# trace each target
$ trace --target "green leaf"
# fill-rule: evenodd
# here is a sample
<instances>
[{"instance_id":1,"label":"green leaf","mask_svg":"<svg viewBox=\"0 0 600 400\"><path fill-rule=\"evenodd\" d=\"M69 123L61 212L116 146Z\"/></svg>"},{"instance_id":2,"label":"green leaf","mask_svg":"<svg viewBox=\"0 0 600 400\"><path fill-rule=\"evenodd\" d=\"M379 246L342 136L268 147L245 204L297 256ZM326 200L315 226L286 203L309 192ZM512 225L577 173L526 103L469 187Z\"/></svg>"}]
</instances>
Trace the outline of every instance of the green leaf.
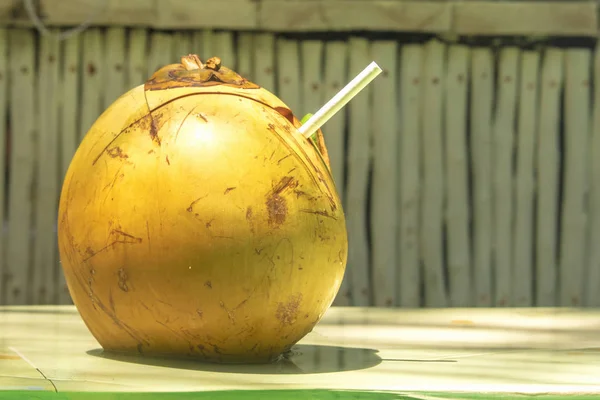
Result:
<instances>
[{"instance_id":1,"label":"green leaf","mask_svg":"<svg viewBox=\"0 0 600 400\"><path fill-rule=\"evenodd\" d=\"M300 122L302 123L300 124L305 124L313 115L314 114L309 113L307 114L302 118Z\"/></svg>"},{"instance_id":2,"label":"green leaf","mask_svg":"<svg viewBox=\"0 0 600 400\"><path fill-rule=\"evenodd\" d=\"M316 148L318 149L317 136L317 131L310 136L310 139ZM302 125L306 123L313 115L314 114L308 113L300 121Z\"/></svg>"}]
</instances>

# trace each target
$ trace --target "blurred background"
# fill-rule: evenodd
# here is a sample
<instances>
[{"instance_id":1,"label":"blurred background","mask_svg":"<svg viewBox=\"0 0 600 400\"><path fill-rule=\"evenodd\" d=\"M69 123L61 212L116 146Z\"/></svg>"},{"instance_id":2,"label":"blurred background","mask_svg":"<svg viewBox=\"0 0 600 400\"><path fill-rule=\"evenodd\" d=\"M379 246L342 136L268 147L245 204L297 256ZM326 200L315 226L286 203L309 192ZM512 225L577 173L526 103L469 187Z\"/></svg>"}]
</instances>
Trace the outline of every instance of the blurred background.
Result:
<instances>
[{"instance_id":1,"label":"blurred background","mask_svg":"<svg viewBox=\"0 0 600 400\"><path fill-rule=\"evenodd\" d=\"M350 254L345 278L335 304L343 306L422 307L600 306L600 101L600 54L596 48L598 29L597 1L319 0L119 0L0 0L0 161L5 173L0 175L0 219L4 225L0 242L0 304L70 304L60 266L56 240L56 214L62 179L81 138L104 109L126 91L144 82L158 67L179 61L180 56L195 52L203 59L219 55L223 64L278 95L300 117L317 109L374 59L385 71L323 128L335 178L346 211Z\"/></svg>"}]
</instances>

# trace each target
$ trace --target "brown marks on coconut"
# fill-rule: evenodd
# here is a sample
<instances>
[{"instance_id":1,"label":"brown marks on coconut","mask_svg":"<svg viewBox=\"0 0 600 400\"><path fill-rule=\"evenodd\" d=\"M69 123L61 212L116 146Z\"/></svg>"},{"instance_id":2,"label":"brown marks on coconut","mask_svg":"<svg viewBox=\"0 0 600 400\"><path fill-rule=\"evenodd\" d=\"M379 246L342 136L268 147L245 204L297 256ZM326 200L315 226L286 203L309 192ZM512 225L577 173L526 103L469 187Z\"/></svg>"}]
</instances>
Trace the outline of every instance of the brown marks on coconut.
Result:
<instances>
[{"instance_id":1,"label":"brown marks on coconut","mask_svg":"<svg viewBox=\"0 0 600 400\"><path fill-rule=\"evenodd\" d=\"M291 154L289 154L281 158L277 161L277 165L280 165L280 163L291 156L293 155Z\"/></svg>"},{"instance_id":2,"label":"brown marks on coconut","mask_svg":"<svg viewBox=\"0 0 600 400\"><path fill-rule=\"evenodd\" d=\"M118 271L118 283L119 289L123 291L124 292L128 292L129 290L129 286L128 284L129 278L124 268L120 268Z\"/></svg>"},{"instance_id":3,"label":"brown marks on coconut","mask_svg":"<svg viewBox=\"0 0 600 400\"><path fill-rule=\"evenodd\" d=\"M287 200L282 195L287 189L293 189L298 186L298 182L291 176L284 176L277 184L273 186L272 190L267 194L266 205L268 213L268 222L270 226L277 226L284 223L288 213Z\"/></svg>"},{"instance_id":4,"label":"brown marks on coconut","mask_svg":"<svg viewBox=\"0 0 600 400\"><path fill-rule=\"evenodd\" d=\"M125 175L122 171L122 167L119 167L119 168L115 173L111 181L103 187L103 191L107 191L104 201L106 201L110 193L117 183L118 181L123 179ZM92 199L91 198L88 204L89 205L90 204ZM130 162L128 161L124 161L128 163Z\"/></svg>"},{"instance_id":5,"label":"brown marks on coconut","mask_svg":"<svg viewBox=\"0 0 600 400\"><path fill-rule=\"evenodd\" d=\"M338 251L338 257L335 261L336 263L343 264L347 253L347 248ZM334 239L335 241L335 237L334 235Z\"/></svg>"},{"instance_id":6,"label":"brown marks on coconut","mask_svg":"<svg viewBox=\"0 0 600 400\"><path fill-rule=\"evenodd\" d=\"M129 156L123 152L123 150L118 146L117 146L107 150L107 153L110 157L115 158L125 159L129 158Z\"/></svg>"},{"instance_id":7,"label":"brown marks on coconut","mask_svg":"<svg viewBox=\"0 0 600 400\"><path fill-rule=\"evenodd\" d=\"M121 243L140 243L142 242L142 238L141 238L117 229L112 229L111 234L121 237L119 241Z\"/></svg>"},{"instance_id":8,"label":"brown marks on coconut","mask_svg":"<svg viewBox=\"0 0 600 400\"><path fill-rule=\"evenodd\" d=\"M165 121L165 116L161 110L152 110L147 114L132 122L126 126L110 140L110 141L99 153L92 161L92 165L95 165L98 161L121 135L128 133L139 131L140 132L148 132L150 137L157 145L161 146L161 140L158 134L158 132ZM150 150L147 154L151 154Z\"/></svg>"},{"instance_id":9,"label":"brown marks on coconut","mask_svg":"<svg viewBox=\"0 0 600 400\"><path fill-rule=\"evenodd\" d=\"M175 131L173 143L177 141L179 134L187 119L191 114L195 111L196 107L193 107L185 116L177 128L176 133ZM196 115L201 117L205 122L208 122L206 118L202 115L202 114L198 113Z\"/></svg>"},{"instance_id":10,"label":"brown marks on coconut","mask_svg":"<svg viewBox=\"0 0 600 400\"><path fill-rule=\"evenodd\" d=\"M156 143L159 147L161 144L161 140L158 134L159 127L158 126L157 116L156 116L152 113L150 114L149 115L151 120L149 133L150 137L154 143Z\"/></svg>"},{"instance_id":11,"label":"brown marks on coconut","mask_svg":"<svg viewBox=\"0 0 600 400\"><path fill-rule=\"evenodd\" d=\"M293 325L296 321L299 311L300 304L303 297L301 293L297 293L289 296L287 302L279 302L276 312L276 317L282 325L286 326Z\"/></svg>"},{"instance_id":12,"label":"brown marks on coconut","mask_svg":"<svg viewBox=\"0 0 600 400\"><path fill-rule=\"evenodd\" d=\"M164 121L163 122L164 117L163 113L158 111L151 111L151 112L132 122L113 137L110 141L99 153L92 161L92 165L95 165L101 157L102 157L121 135L137 131L144 132L148 132L153 142L160 146L161 142L158 132ZM151 152L147 153L151 155Z\"/></svg>"},{"instance_id":13,"label":"brown marks on coconut","mask_svg":"<svg viewBox=\"0 0 600 400\"><path fill-rule=\"evenodd\" d=\"M208 343L209 345L213 347L213 349L216 354L223 355L223 353L221 349L220 349L218 345L212 343ZM221 357L217 357L218 361L219 360L223 359Z\"/></svg>"},{"instance_id":14,"label":"brown marks on coconut","mask_svg":"<svg viewBox=\"0 0 600 400\"><path fill-rule=\"evenodd\" d=\"M295 193L297 198L303 197L307 199L309 201L314 202L320 200L316 197L312 196L301 190L296 189L294 192Z\"/></svg>"},{"instance_id":15,"label":"brown marks on coconut","mask_svg":"<svg viewBox=\"0 0 600 400\"><path fill-rule=\"evenodd\" d=\"M332 191L320 172L317 171L317 175L319 182L323 185L324 185L327 190L325 193L326 196L329 201L331 210L334 212L337 210L337 206L336 202L334 198L333 191Z\"/></svg>"},{"instance_id":16,"label":"brown marks on coconut","mask_svg":"<svg viewBox=\"0 0 600 400\"><path fill-rule=\"evenodd\" d=\"M147 335L145 339L142 334L124 322L119 319L94 293L90 293L91 300L94 304L98 306L98 309L108 316L112 320L115 325L121 329L133 339L139 343L144 343L147 345L151 344L147 339ZM85 291L85 283L81 277L75 274L76 281Z\"/></svg>"},{"instance_id":17,"label":"brown marks on coconut","mask_svg":"<svg viewBox=\"0 0 600 400\"><path fill-rule=\"evenodd\" d=\"M160 146L161 144L161 140L158 134L158 132L163 124L164 114L160 111L151 111L141 118L130 125L130 128L133 128L142 132L147 132L153 142Z\"/></svg>"},{"instance_id":18,"label":"brown marks on coconut","mask_svg":"<svg viewBox=\"0 0 600 400\"><path fill-rule=\"evenodd\" d=\"M287 206L287 202L284 198L276 194L274 194L268 198L266 202L266 206L268 211L268 221L270 226L276 225L280 225L284 223L287 216L288 211Z\"/></svg>"},{"instance_id":19,"label":"brown marks on coconut","mask_svg":"<svg viewBox=\"0 0 600 400\"><path fill-rule=\"evenodd\" d=\"M255 232L253 220L253 211L251 206L250 206L246 208L246 213L245 217L249 225L251 232L253 233Z\"/></svg>"},{"instance_id":20,"label":"brown marks on coconut","mask_svg":"<svg viewBox=\"0 0 600 400\"><path fill-rule=\"evenodd\" d=\"M112 291L113 290L109 289L109 305L112 312L116 314L115 307L115 305L113 297Z\"/></svg>"},{"instance_id":21,"label":"brown marks on coconut","mask_svg":"<svg viewBox=\"0 0 600 400\"><path fill-rule=\"evenodd\" d=\"M335 220L337 220L337 218L333 215L329 214L327 211L315 210L305 209L301 209L300 212L308 213L317 215L321 216Z\"/></svg>"},{"instance_id":22,"label":"brown marks on coconut","mask_svg":"<svg viewBox=\"0 0 600 400\"><path fill-rule=\"evenodd\" d=\"M83 259L84 262L109 249L113 247L118 244L137 244L142 243L142 238L135 236L117 229L112 229L110 234L114 239L110 243L103 247L97 250L93 250L90 246L86 249L86 253L87 257Z\"/></svg>"},{"instance_id":23,"label":"brown marks on coconut","mask_svg":"<svg viewBox=\"0 0 600 400\"><path fill-rule=\"evenodd\" d=\"M186 210L188 212L193 212L194 206L201 200L207 197L209 195L205 195L198 198L191 202L189 206Z\"/></svg>"},{"instance_id":24,"label":"brown marks on coconut","mask_svg":"<svg viewBox=\"0 0 600 400\"><path fill-rule=\"evenodd\" d=\"M198 350L203 356L203 357L207 358L207 356L205 352L205 346L202 344L197 344L196 347Z\"/></svg>"},{"instance_id":25,"label":"brown marks on coconut","mask_svg":"<svg viewBox=\"0 0 600 400\"><path fill-rule=\"evenodd\" d=\"M323 235L317 232L317 236L322 243L329 241L331 238L331 236Z\"/></svg>"},{"instance_id":26,"label":"brown marks on coconut","mask_svg":"<svg viewBox=\"0 0 600 400\"><path fill-rule=\"evenodd\" d=\"M225 305L223 301L220 301L220 306L227 314L230 321L232 325L236 325L235 316L232 309L231 311L226 305Z\"/></svg>"}]
</instances>

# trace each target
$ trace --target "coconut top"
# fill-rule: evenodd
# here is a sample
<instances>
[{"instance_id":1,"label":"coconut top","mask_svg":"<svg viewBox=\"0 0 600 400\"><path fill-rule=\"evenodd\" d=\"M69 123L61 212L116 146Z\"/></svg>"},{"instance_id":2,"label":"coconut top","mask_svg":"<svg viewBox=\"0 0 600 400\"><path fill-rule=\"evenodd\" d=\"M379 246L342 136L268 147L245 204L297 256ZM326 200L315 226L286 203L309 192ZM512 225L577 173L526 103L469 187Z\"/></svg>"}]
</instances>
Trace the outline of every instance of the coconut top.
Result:
<instances>
[{"instance_id":1,"label":"coconut top","mask_svg":"<svg viewBox=\"0 0 600 400\"><path fill-rule=\"evenodd\" d=\"M172 88L191 87L206 87L220 85L232 86L237 88L246 89L258 89L261 87L246 79L234 71L222 65L219 57L208 58L204 64L196 54L189 54L181 58L181 63L167 65L157 70L145 84L145 90L160 90Z\"/></svg>"}]
</instances>

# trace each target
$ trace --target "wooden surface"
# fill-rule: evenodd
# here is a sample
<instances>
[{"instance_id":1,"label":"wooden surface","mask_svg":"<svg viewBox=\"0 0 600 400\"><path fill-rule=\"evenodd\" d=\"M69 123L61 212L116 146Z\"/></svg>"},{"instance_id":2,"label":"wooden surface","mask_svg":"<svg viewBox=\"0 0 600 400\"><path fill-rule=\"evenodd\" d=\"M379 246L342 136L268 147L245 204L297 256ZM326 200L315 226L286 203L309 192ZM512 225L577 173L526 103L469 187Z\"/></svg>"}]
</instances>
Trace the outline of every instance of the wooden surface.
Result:
<instances>
[{"instance_id":1,"label":"wooden surface","mask_svg":"<svg viewBox=\"0 0 600 400\"><path fill-rule=\"evenodd\" d=\"M494 90L494 83L493 79L495 66L491 50L486 48L476 48L472 50L471 65L471 89L470 148L472 187L472 198L471 202L473 223L472 243L473 247L473 295L472 304L479 306L492 306L492 248L493 222L492 194L493 186L492 157L493 151L492 140L492 110Z\"/></svg>"},{"instance_id":2,"label":"wooden surface","mask_svg":"<svg viewBox=\"0 0 600 400\"><path fill-rule=\"evenodd\" d=\"M518 67L520 59L520 50L515 48L505 48L500 52L498 70L495 117L492 132L492 151L493 175L492 179L493 217L494 230L492 234L493 262L495 269L495 279L493 304L499 306L508 305L511 297L512 279L512 263L513 225L514 221L513 212L513 155L515 136L518 77Z\"/></svg>"},{"instance_id":3,"label":"wooden surface","mask_svg":"<svg viewBox=\"0 0 600 400\"><path fill-rule=\"evenodd\" d=\"M276 43L277 53L277 70L281 71L278 75L278 91L280 96L285 99L285 103L292 109L300 109L302 92L300 88L301 77L300 52L298 40L291 40L284 38L279 38Z\"/></svg>"},{"instance_id":4,"label":"wooden surface","mask_svg":"<svg viewBox=\"0 0 600 400\"><path fill-rule=\"evenodd\" d=\"M399 264L403 268L399 268L397 280L398 300L402 306L415 307L421 303L420 288L416 283L421 281L420 236L421 196L421 172L419 166L423 155L420 137L423 118L419 117L421 113L422 84L421 73L424 61L424 48L419 45L406 45L401 48L400 83L400 128L398 153L399 161L399 181L398 206L399 229L398 236Z\"/></svg>"},{"instance_id":5,"label":"wooden surface","mask_svg":"<svg viewBox=\"0 0 600 400\"><path fill-rule=\"evenodd\" d=\"M146 63L148 40L148 32L143 29L134 29L129 32L129 36L127 76L127 87L131 88L144 83L148 78Z\"/></svg>"},{"instance_id":6,"label":"wooden surface","mask_svg":"<svg viewBox=\"0 0 600 400\"><path fill-rule=\"evenodd\" d=\"M342 198L342 204L346 205L345 192L345 158L346 149L345 145L347 109L339 111L327 124L327 134L325 138L325 142L328 149L334 181L336 187ZM342 41L332 41L324 44L324 65L323 86L321 96L323 102L333 97L346 83L350 78L347 71L348 59L348 46L346 42ZM351 304L349 296L339 295L336 304L346 306ZM344 279L339 293L348 293L350 286L350 279ZM362 295L357 295L364 298L363 305L370 304L369 300ZM363 286L368 286L366 281ZM316 108L320 108L320 103Z\"/></svg>"},{"instance_id":7,"label":"wooden surface","mask_svg":"<svg viewBox=\"0 0 600 400\"><path fill-rule=\"evenodd\" d=\"M7 252L4 265L4 302L11 304L23 304L33 302L32 293L31 276L28 271L32 261L32 253L30 245L32 221L34 206L31 190L35 182L36 150L34 144L37 126L30 113L37 108L35 81L35 36L31 30L10 30L8 36L9 58L9 100L11 139L9 177L10 185L8 195L8 221Z\"/></svg>"},{"instance_id":8,"label":"wooden surface","mask_svg":"<svg viewBox=\"0 0 600 400\"><path fill-rule=\"evenodd\" d=\"M536 175L537 193L536 228L535 256L536 254L535 269L537 278L535 283L536 299L536 304L540 306L551 306L556 304L557 276L559 222L559 198L555 193L559 193L560 171L560 123L561 119L560 108L564 71L563 65L564 53L562 49L550 48L545 51L541 69L540 94L538 125Z\"/></svg>"},{"instance_id":9,"label":"wooden surface","mask_svg":"<svg viewBox=\"0 0 600 400\"><path fill-rule=\"evenodd\" d=\"M58 183L62 185L63 178L65 177L70 161L76 150L79 143L80 136L78 123L80 106L79 101L79 97L81 85L79 77L81 68L80 58L81 46L81 36L75 36L65 41L62 46L63 58L60 77L61 87L60 94L62 106L59 113L60 171ZM55 285L55 293L57 293L57 298L53 301L59 304L68 304L70 301L70 297L64 276L59 263L53 268L55 269L54 278L48 281L49 286Z\"/></svg>"},{"instance_id":10,"label":"wooden surface","mask_svg":"<svg viewBox=\"0 0 600 400\"><path fill-rule=\"evenodd\" d=\"M221 3L207 0L165 0L158 2L147 0L124 1L70 0L41 0L37 11L45 25L52 26L72 26L89 21L96 25L149 27L159 29L201 29L205 28L271 31L348 31L352 30L422 32L467 35L530 35L595 36L598 30L597 2L591 0L527 1L392 0L315 0L308 3L302 0L229 0L225 9ZM32 25L20 0L4 0L0 5L0 23L19 26Z\"/></svg>"},{"instance_id":11,"label":"wooden surface","mask_svg":"<svg viewBox=\"0 0 600 400\"><path fill-rule=\"evenodd\" d=\"M453 33L461 35L526 35L595 36L598 29L597 3L593 1L537 1L465 1L459 2L454 6Z\"/></svg>"},{"instance_id":12,"label":"wooden surface","mask_svg":"<svg viewBox=\"0 0 600 400\"><path fill-rule=\"evenodd\" d=\"M105 91L103 99L103 109L107 108L119 97L126 91L126 71L125 67L126 57L126 33L124 28L120 27L108 28L106 33L105 50L105 70L106 76Z\"/></svg>"},{"instance_id":13,"label":"wooden surface","mask_svg":"<svg viewBox=\"0 0 600 400\"><path fill-rule=\"evenodd\" d=\"M587 273L586 288L585 288L587 304L600 308L600 291L598 290L598 282L600 282L600 247L593 244L600 242L600 211L594 207L590 207L590 232L588 245L590 249L589 258L587 264L588 269ZM594 102L593 109L590 145L591 149L590 154L590 204L600 204L600 102ZM600 80L600 54L596 48L596 53L594 57L594 63L593 78L596 83ZM600 85L596 84L594 87L594 98L600 98Z\"/></svg>"},{"instance_id":14,"label":"wooden surface","mask_svg":"<svg viewBox=\"0 0 600 400\"><path fill-rule=\"evenodd\" d=\"M534 183L535 179L534 158L534 152L537 132L537 119L539 67L540 54L536 51L524 51L521 56L520 71L518 120L516 146L516 164L514 188L514 207L513 243L512 272L511 277L512 283L511 304L515 306L526 307L533 305L533 286L535 281L533 272L534 252L533 234L534 212Z\"/></svg>"},{"instance_id":15,"label":"wooden surface","mask_svg":"<svg viewBox=\"0 0 600 400\"><path fill-rule=\"evenodd\" d=\"M276 83L275 72L275 39L273 34L267 33L256 34L254 38L254 57L253 76L255 81L260 83L261 86L270 91L274 92Z\"/></svg>"},{"instance_id":16,"label":"wooden surface","mask_svg":"<svg viewBox=\"0 0 600 400\"><path fill-rule=\"evenodd\" d=\"M585 265L587 253L587 217L588 207L587 196L589 177L589 158L590 82L591 77L590 72L591 52L586 49L570 49L566 51L565 66L565 107L564 121L565 125L564 142L565 151L563 156L564 172L561 223L561 237L559 273L559 304L565 306L580 306L583 302L582 296L585 279Z\"/></svg>"},{"instance_id":17,"label":"wooden surface","mask_svg":"<svg viewBox=\"0 0 600 400\"><path fill-rule=\"evenodd\" d=\"M0 29L0 120L5 121L9 110L7 106L10 97L8 90L8 82L7 78L9 68L7 55L9 50L8 33L6 29ZM7 219L5 207L0 207L0 219L2 227L0 235L0 260L6 260L7 247L5 229L5 222ZM8 275L9 271L6 270L5 262L0 263L0 302L5 302L5 293L7 289ZM6 140L0 140L0 165L6 165L8 152ZM0 198L5 199L7 195L7 182L5 174L0 174ZM6 138L8 133L6 125L0 123L0 138Z\"/></svg>"},{"instance_id":18,"label":"wooden surface","mask_svg":"<svg viewBox=\"0 0 600 400\"><path fill-rule=\"evenodd\" d=\"M349 103L347 112L348 118L348 147L346 155L347 179L345 198L346 223L348 232L355 232L347 236L349 244L347 270L345 278L351 284L339 295L350 297L350 304L365 306L372 304L373 292L370 275L371 265L369 242L368 212L367 207L372 151L371 144L371 118L372 108L371 101L372 87L368 86ZM349 76L356 76L370 61L370 43L365 38L349 38Z\"/></svg>"},{"instance_id":19,"label":"wooden surface","mask_svg":"<svg viewBox=\"0 0 600 400\"><path fill-rule=\"evenodd\" d=\"M393 306L396 302L396 273L398 265L396 247L397 221L397 186L398 182L397 173L398 169L397 154L398 145L397 141L398 133L396 92L389 87L396 84L396 75L397 43L393 41L376 41L371 44L371 57L379 64L384 66L381 76L373 82L373 100L371 114L371 128L373 144L372 173L370 192L371 199L370 203L371 241L371 274L374 290L374 304L378 306Z\"/></svg>"},{"instance_id":20,"label":"wooden surface","mask_svg":"<svg viewBox=\"0 0 600 400\"><path fill-rule=\"evenodd\" d=\"M59 176L59 128L58 113L60 101L59 74L60 44L53 36L47 36L41 39L38 55L39 64L38 75L38 86L37 109L39 113L36 130L38 134L36 185L35 191L36 203L33 211L35 218L35 241L33 255L33 275L31 290L32 302L36 304L47 304L55 301L58 296L56 285L45 285L49 281L53 281L58 258L57 241L54 225L60 187L57 177Z\"/></svg>"},{"instance_id":21,"label":"wooden surface","mask_svg":"<svg viewBox=\"0 0 600 400\"><path fill-rule=\"evenodd\" d=\"M467 132L467 114L468 98L467 79L469 68L470 49L462 45L449 46L445 81L447 98L453 101L445 101L446 133L446 140L444 148L445 156L445 186L447 203L445 213L447 248L447 260L449 296L449 305L455 307L463 307L471 304L471 275L472 259L470 237L469 191Z\"/></svg>"},{"instance_id":22,"label":"wooden surface","mask_svg":"<svg viewBox=\"0 0 600 400\"><path fill-rule=\"evenodd\" d=\"M0 243L0 302L4 304L66 303L70 301L56 253L56 206L63 176L80 140L97 117L115 98L145 81L156 69L190 52L220 56L243 75L277 94L299 117L316 110L374 59L385 71L323 127L337 189L345 209L349 244L348 265L335 305L417 307L474 306L598 306L600 218L599 204L598 123L598 51L593 48L573 48L500 46L498 50L481 45L449 44L436 39L412 43L354 35L325 40L269 33L200 30L171 32L117 27L93 28L59 43L30 29L0 29L0 118L8 117L9 123L0 126L0 161L8 163L7 174L0 177L4 227Z\"/></svg>"},{"instance_id":23,"label":"wooden surface","mask_svg":"<svg viewBox=\"0 0 600 400\"><path fill-rule=\"evenodd\" d=\"M80 114L78 131L80 141L103 110L103 101L104 95L106 66L104 62L103 49L105 44L104 37L99 28L93 28L82 33L82 42L81 46L82 52L81 76L84 78L81 81L81 102L79 105Z\"/></svg>"},{"instance_id":24,"label":"wooden surface","mask_svg":"<svg viewBox=\"0 0 600 400\"><path fill-rule=\"evenodd\" d=\"M3 390L35 390L36 398L45 399L43 391L55 391L71 399L87 398L73 396L70 392L145 392L144 398L154 399L152 392L182 392L167 398L206 398L197 392L231 390L230 398L245 399L246 390L255 390L253 398L386 399L470 399L472 395L485 393L481 399L512 399L530 395L537 399L553 394L588 394L586 400L600 397L600 366L598 360L600 313L596 311L585 312L566 309L495 309L397 310L370 308L330 308L314 330L292 348L292 353L286 361L265 365L224 365L206 364L188 360L164 359L103 353L74 307L0 307L0 398L11 395ZM319 396L286 396L285 392L271 393L276 389L362 391L360 397L351 392L324 393ZM208 398L228 399L226 392L212 392ZM459 397L443 394L448 392L461 392Z\"/></svg>"},{"instance_id":25,"label":"wooden surface","mask_svg":"<svg viewBox=\"0 0 600 400\"><path fill-rule=\"evenodd\" d=\"M422 76L423 82L423 101L421 110L422 126L422 185L423 189L421 195L422 203L420 223L420 240L421 256L423 264L423 279L425 283L424 304L428 307L443 307L447 305L445 276L444 271L444 254L443 211L445 200L443 164L443 136L444 72L446 68L446 46L438 41L430 41L425 47Z\"/></svg>"}]
</instances>

